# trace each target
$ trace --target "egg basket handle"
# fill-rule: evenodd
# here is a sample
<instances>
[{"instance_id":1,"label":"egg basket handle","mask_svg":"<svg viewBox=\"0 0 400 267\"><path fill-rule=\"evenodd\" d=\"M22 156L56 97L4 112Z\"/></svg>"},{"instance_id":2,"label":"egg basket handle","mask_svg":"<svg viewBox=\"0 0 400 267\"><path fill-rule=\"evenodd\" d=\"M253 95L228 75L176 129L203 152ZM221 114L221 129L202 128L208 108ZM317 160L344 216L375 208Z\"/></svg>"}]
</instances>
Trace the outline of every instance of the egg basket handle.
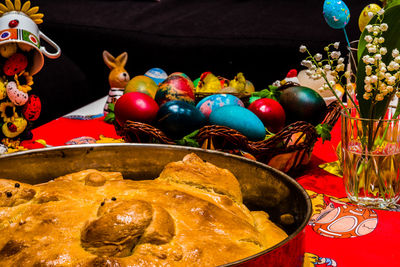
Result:
<instances>
[{"instance_id":1,"label":"egg basket handle","mask_svg":"<svg viewBox=\"0 0 400 267\"><path fill-rule=\"evenodd\" d=\"M141 143L151 143L172 144L170 145L177 144L173 140L166 136L164 132L157 128L151 125L144 123L127 120L122 128L116 123L114 124L117 134L123 137L126 142Z\"/></svg>"}]
</instances>

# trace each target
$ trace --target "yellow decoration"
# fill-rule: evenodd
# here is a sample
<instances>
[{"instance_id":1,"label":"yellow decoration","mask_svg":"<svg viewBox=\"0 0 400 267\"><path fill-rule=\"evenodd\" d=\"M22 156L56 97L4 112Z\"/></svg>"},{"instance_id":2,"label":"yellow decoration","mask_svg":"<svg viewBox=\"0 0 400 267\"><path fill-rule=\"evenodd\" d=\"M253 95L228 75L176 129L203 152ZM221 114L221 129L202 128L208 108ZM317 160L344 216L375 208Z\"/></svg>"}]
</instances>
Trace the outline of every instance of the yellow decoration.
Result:
<instances>
[{"instance_id":1,"label":"yellow decoration","mask_svg":"<svg viewBox=\"0 0 400 267\"><path fill-rule=\"evenodd\" d=\"M26 93L32 89L31 87L33 84L33 77L27 72L22 71L19 75L15 74L14 79L17 85L17 88L25 93ZM25 81L25 84L21 84L19 80L19 76L20 78L22 75Z\"/></svg>"},{"instance_id":2,"label":"yellow decoration","mask_svg":"<svg viewBox=\"0 0 400 267\"><path fill-rule=\"evenodd\" d=\"M234 88L237 93L241 93L245 91L246 85L246 80L243 74L243 73L239 72L234 78L234 79L229 82L229 87Z\"/></svg>"},{"instance_id":3,"label":"yellow decoration","mask_svg":"<svg viewBox=\"0 0 400 267\"><path fill-rule=\"evenodd\" d=\"M4 122L6 123L9 122L13 122L15 118L19 117L15 111L15 105L11 102L4 102L0 104L0 112Z\"/></svg>"},{"instance_id":4,"label":"yellow decoration","mask_svg":"<svg viewBox=\"0 0 400 267\"><path fill-rule=\"evenodd\" d=\"M22 117L18 117L14 119L14 122L10 122L4 123L2 127L2 131L5 136L9 138L13 138L21 134L25 129L27 125L27 121L23 118Z\"/></svg>"},{"instance_id":5,"label":"yellow decoration","mask_svg":"<svg viewBox=\"0 0 400 267\"><path fill-rule=\"evenodd\" d=\"M370 12L375 15L381 8L379 5L375 4L369 4L363 9L360 15L359 20L358 22L360 31L363 32L364 30L364 29L371 19L371 17L367 14Z\"/></svg>"},{"instance_id":6,"label":"yellow decoration","mask_svg":"<svg viewBox=\"0 0 400 267\"><path fill-rule=\"evenodd\" d=\"M34 141L43 145L43 146L47 146L47 144L45 140L41 139L38 139Z\"/></svg>"},{"instance_id":7,"label":"yellow decoration","mask_svg":"<svg viewBox=\"0 0 400 267\"><path fill-rule=\"evenodd\" d=\"M208 73L204 78L204 79L199 82L196 88L196 92L201 93L216 93L220 91L222 87L220 80L219 81L218 77L211 73Z\"/></svg>"},{"instance_id":8,"label":"yellow decoration","mask_svg":"<svg viewBox=\"0 0 400 267\"><path fill-rule=\"evenodd\" d=\"M28 149L20 145L20 141L18 140L13 140L8 138L5 138L0 142L8 147L8 149L6 153L7 154L20 151L28 150Z\"/></svg>"},{"instance_id":9,"label":"yellow decoration","mask_svg":"<svg viewBox=\"0 0 400 267\"><path fill-rule=\"evenodd\" d=\"M0 53L2 57L7 58L11 57L11 56L17 52L17 44L15 43L7 43L0 46Z\"/></svg>"},{"instance_id":10,"label":"yellow decoration","mask_svg":"<svg viewBox=\"0 0 400 267\"><path fill-rule=\"evenodd\" d=\"M30 1L25 2L21 8L21 1L19 0L15 0L14 5L11 0L5 0L5 5L0 3L0 16L6 13L13 11L17 11L25 13L28 17L30 17L36 24L40 24L44 21L42 19L44 15L41 13L36 13L40 10L38 6L32 7Z\"/></svg>"},{"instance_id":11,"label":"yellow decoration","mask_svg":"<svg viewBox=\"0 0 400 267\"><path fill-rule=\"evenodd\" d=\"M6 98L7 96L7 90L3 81L2 82L0 78L0 100L2 100Z\"/></svg>"},{"instance_id":12,"label":"yellow decoration","mask_svg":"<svg viewBox=\"0 0 400 267\"><path fill-rule=\"evenodd\" d=\"M99 137L100 139L95 142L98 143L124 143L124 140L122 139L116 139L108 137L103 136L105 135L100 135Z\"/></svg>"}]
</instances>

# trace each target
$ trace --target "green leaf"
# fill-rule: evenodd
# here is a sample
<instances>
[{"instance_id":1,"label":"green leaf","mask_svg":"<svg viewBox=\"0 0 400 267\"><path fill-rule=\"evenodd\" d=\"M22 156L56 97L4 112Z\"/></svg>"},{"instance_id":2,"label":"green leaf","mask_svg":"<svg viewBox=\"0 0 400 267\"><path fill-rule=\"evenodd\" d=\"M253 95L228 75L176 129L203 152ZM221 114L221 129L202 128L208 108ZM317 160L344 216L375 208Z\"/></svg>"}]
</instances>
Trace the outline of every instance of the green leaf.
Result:
<instances>
[{"instance_id":1,"label":"green leaf","mask_svg":"<svg viewBox=\"0 0 400 267\"><path fill-rule=\"evenodd\" d=\"M195 131L183 137L182 139L174 141L179 145L186 146L196 147L198 147L200 146L195 138L197 135L199 131L200 130L195 130Z\"/></svg>"},{"instance_id":2,"label":"green leaf","mask_svg":"<svg viewBox=\"0 0 400 267\"><path fill-rule=\"evenodd\" d=\"M108 109L113 112L114 112L115 106L115 104L113 103L109 103L108 105Z\"/></svg>"},{"instance_id":3,"label":"green leaf","mask_svg":"<svg viewBox=\"0 0 400 267\"><path fill-rule=\"evenodd\" d=\"M115 119L115 113L113 112L109 112L104 119L105 122L109 123L113 123Z\"/></svg>"},{"instance_id":4,"label":"green leaf","mask_svg":"<svg viewBox=\"0 0 400 267\"><path fill-rule=\"evenodd\" d=\"M253 93L251 97L251 98L256 99L252 101L254 101L261 98L269 98L278 101L281 93L278 89L278 87L271 85L269 85L267 89L264 89L260 91L256 92ZM257 99L254 98L258 97L257 98Z\"/></svg>"},{"instance_id":5,"label":"green leaf","mask_svg":"<svg viewBox=\"0 0 400 267\"><path fill-rule=\"evenodd\" d=\"M316 127L316 131L319 136L321 137L323 142L327 140L331 140L331 131L333 127L332 125L324 124L318 124Z\"/></svg>"},{"instance_id":6,"label":"green leaf","mask_svg":"<svg viewBox=\"0 0 400 267\"><path fill-rule=\"evenodd\" d=\"M387 9L392 7L396 5L400 5L400 0L388 0L385 7L383 8Z\"/></svg>"},{"instance_id":7,"label":"green leaf","mask_svg":"<svg viewBox=\"0 0 400 267\"><path fill-rule=\"evenodd\" d=\"M360 59L369 52L367 51L365 46L367 43L364 38L369 33L365 28L360 38L358 48L358 68L356 76L356 83L357 99L359 102L361 117L366 118L380 119L385 115L387 107L392 95L387 95L383 101L378 102L375 106L372 116L370 115L371 101L363 99L364 91L365 67L365 63ZM385 10L384 17L382 22L387 23L389 27L388 31L383 33L382 35L385 39L383 46L387 48L387 54L382 57L382 61L388 66L392 58L392 50L396 48L400 48L400 22L399 18L400 10L400 5L393 5L392 3L391 7ZM375 23L377 19L377 15L371 19L370 25L371 24Z\"/></svg>"}]
</instances>

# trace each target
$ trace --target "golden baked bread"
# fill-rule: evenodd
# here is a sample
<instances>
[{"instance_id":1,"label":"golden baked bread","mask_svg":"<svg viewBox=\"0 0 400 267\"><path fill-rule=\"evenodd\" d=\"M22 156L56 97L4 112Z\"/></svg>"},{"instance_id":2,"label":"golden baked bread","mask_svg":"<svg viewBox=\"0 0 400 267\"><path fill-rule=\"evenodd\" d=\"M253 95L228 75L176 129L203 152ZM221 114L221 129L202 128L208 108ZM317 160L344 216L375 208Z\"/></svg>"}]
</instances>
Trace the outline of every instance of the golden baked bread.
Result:
<instances>
[{"instance_id":1,"label":"golden baked bread","mask_svg":"<svg viewBox=\"0 0 400 267\"><path fill-rule=\"evenodd\" d=\"M215 266L241 259L266 249L281 241L287 237L286 233L268 220L268 214L261 211L250 212L243 204L239 184L233 174L204 161L194 154L189 154L181 161L168 164L157 179L138 181L124 179L120 173L112 172L103 172L91 169L65 175L43 184L31 185L0 178L0 266L181 266Z\"/></svg>"}]
</instances>

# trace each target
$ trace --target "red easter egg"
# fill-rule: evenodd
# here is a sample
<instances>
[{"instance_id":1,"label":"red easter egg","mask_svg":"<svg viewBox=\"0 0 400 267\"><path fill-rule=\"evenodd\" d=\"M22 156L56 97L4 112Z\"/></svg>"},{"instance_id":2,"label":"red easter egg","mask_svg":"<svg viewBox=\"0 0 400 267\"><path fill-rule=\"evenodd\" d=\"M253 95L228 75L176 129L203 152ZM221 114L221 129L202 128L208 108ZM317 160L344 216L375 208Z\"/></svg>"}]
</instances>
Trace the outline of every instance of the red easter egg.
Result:
<instances>
[{"instance_id":1,"label":"red easter egg","mask_svg":"<svg viewBox=\"0 0 400 267\"><path fill-rule=\"evenodd\" d=\"M171 75L159 85L159 88L156 94L155 99L158 104L161 105L169 101L178 100L186 102L194 105L195 101L194 90L194 86L192 81L184 76L175 74L176 75Z\"/></svg>"},{"instance_id":2,"label":"red easter egg","mask_svg":"<svg viewBox=\"0 0 400 267\"><path fill-rule=\"evenodd\" d=\"M123 126L127 119L128 120L149 123L154 120L157 114L159 107L153 98L144 93L138 92L130 92L121 96L116 102L114 111L116 120L120 126Z\"/></svg>"},{"instance_id":3,"label":"red easter egg","mask_svg":"<svg viewBox=\"0 0 400 267\"><path fill-rule=\"evenodd\" d=\"M5 65L4 63L3 69L4 73L8 76L13 76L16 74L18 74L26 68L28 64L28 61L26 56L20 53L16 53L6 60Z\"/></svg>"},{"instance_id":4,"label":"red easter egg","mask_svg":"<svg viewBox=\"0 0 400 267\"><path fill-rule=\"evenodd\" d=\"M283 108L280 103L272 99L266 98L261 98L251 103L248 108L251 111L261 120L266 128L271 132L276 133L280 131L284 127L286 118L285 112Z\"/></svg>"},{"instance_id":5,"label":"red easter egg","mask_svg":"<svg viewBox=\"0 0 400 267\"><path fill-rule=\"evenodd\" d=\"M30 95L25 105L23 106L22 113L25 119L29 121L34 121L38 119L40 115L41 109L41 102L39 97L35 95Z\"/></svg>"}]
</instances>

